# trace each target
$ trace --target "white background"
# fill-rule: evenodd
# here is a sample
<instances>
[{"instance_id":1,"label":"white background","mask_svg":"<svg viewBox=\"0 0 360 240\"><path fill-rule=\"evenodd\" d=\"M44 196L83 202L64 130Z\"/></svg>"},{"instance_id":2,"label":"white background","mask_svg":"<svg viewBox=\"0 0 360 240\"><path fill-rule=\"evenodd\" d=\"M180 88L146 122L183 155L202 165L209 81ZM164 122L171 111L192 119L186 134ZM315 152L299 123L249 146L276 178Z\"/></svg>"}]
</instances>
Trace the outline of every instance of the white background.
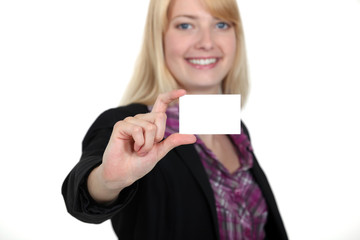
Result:
<instances>
[{"instance_id":1,"label":"white background","mask_svg":"<svg viewBox=\"0 0 360 240\"><path fill-rule=\"evenodd\" d=\"M130 78L141 41L148 0L125 1L63 0L0 0L0 164L0 239L9 240L76 239L115 239L109 222L99 225L85 224L67 214L60 191L62 181L81 156L81 140L89 126L102 111L117 106L127 82ZM338 240L360 240L359 139L360 133L359 95L360 67L360 0L272 0L238 0L245 30L252 87L248 103L242 115L250 131L255 152L272 185L290 238L296 240Z\"/></svg>"}]
</instances>

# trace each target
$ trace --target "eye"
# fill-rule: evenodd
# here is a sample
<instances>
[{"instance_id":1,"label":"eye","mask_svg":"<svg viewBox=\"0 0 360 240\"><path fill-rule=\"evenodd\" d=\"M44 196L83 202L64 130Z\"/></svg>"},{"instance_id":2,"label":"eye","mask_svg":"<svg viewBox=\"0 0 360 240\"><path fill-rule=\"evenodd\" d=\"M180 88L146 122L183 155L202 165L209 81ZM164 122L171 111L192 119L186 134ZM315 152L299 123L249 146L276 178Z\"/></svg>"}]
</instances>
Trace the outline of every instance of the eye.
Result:
<instances>
[{"instance_id":1,"label":"eye","mask_svg":"<svg viewBox=\"0 0 360 240\"><path fill-rule=\"evenodd\" d=\"M190 29L193 27L188 23L180 23L182 24L178 24L176 27L179 29L185 30Z\"/></svg>"},{"instance_id":2,"label":"eye","mask_svg":"<svg viewBox=\"0 0 360 240\"><path fill-rule=\"evenodd\" d=\"M217 28L222 29L227 29L231 26L227 23L225 22L218 22L216 25Z\"/></svg>"}]
</instances>

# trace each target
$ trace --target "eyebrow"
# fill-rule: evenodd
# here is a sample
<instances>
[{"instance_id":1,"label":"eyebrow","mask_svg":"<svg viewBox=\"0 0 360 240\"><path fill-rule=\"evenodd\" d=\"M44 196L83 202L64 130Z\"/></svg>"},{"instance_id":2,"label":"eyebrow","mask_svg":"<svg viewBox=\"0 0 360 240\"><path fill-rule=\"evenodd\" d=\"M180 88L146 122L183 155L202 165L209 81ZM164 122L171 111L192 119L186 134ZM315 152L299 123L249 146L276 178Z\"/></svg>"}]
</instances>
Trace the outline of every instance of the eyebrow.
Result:
<instances>
[{"instance_id":1,"label":"eyebrow","mask_svg":"<svg viewBox=\"0 0 360 240\"><path fill-rule=\"evenodd\" d=\"M189 18L195 20L200 18L194 15L180 14L181 15L177 15L171 19L171 21L178 18ZM212 18L216 20L222 20L216 17Z\"/></svg>"},{"instance_id":2,"label":"eyebrow","mask_svg":"<svg viewBox=\"0 0 360 240\"><path fill-rule=\"evenodd\" d=\"M199 18L193 15L189 15L183 14L185 15L178 15L172 18L173 19L179 18L183 17L192 19L196 19Z\"/></svg>"}]
</instances>

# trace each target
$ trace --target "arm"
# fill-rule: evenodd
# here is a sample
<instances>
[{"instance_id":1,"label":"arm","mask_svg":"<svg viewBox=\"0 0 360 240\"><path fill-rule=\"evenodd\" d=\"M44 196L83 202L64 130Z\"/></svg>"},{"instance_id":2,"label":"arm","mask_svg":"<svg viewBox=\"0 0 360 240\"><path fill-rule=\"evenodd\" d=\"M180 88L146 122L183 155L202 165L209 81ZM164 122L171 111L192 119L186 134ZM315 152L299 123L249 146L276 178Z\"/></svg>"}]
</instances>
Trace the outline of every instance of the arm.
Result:
<instances>
[{"instance_id":1,"label":"arm","mask_svg":"<svg viewBox=\"0 0 360 240\"><path fill-rule=\"evenodd\" d=\"M119 199L130 199L134 192L134 188L133 183L148 173L156 164L161 159L173 148L180 145L193 143L197 139L192 135L186 135L174 134L162 141L164 135L166 123L166 117L165 112L169 103L181 96L185 94L185 90L176 90L159 96L151 113L143 114L139 114L134 117L128 117L123 120L116 123L111 131L102 129L94 136L89 136L83 154L82 159L64 182L63 191L64 196L69 212L75 216L79 214L79 220L94 222L93 218L89 219L83 215L105 212L106 207L111 208L109 214L114 211L114 206L117 210L121 204L109 204L115 202L119 202ZM89 202L98 207L98 208L88 211ZM78 190L76 186L85 186L86 189ZM90 199L82 199L83 196L90 195ZM73 184L82 180L82 184ZM107 220L102 215L101 219ZM86 193L81 196L81 192ZM72 202L74 198L77 202ZM123 194L124 190L127 194Z\"/></svg>"},{"instance_id":2,"label":"arm","mask_svg":"<svg viewBox=\"0 0 360 240\"><path fill-rule=\"evenodd\" d=\"M135 105L128 107L123 107L115 109L111 109L101 114L92 125L88 131L83 141L82 154L79 162L75 165L66 178L63 183L62 192L68 212L75 217L82 221L94 223L100 223L110 218L115 211L122 208L134 195L137 188L137 183L127 189L129 190L124 192L117 202L117 208L109 208L109 206L101 205L95 202L91 197L87 188L87 178L92 170L101 164L102 160L102 156L105 150L107 144L110 138L113 126L117 120L122 119L134 113L143 112L147 110L146 106Z\"/></svg>"},{"instance_id":3,"label":"arm","mask_svg":"<svg viewBox=\"0 0 360 240\"><path fill-rule=\"evenodd\" d=\"M152 170L156 163L166 155L173 148L180 145L194 143L197 139L192 135L187 135L173 134L163 141L166 125L166 111L168 104L177 99L185 94L185 90L177 90L159 95L151 113L143 114L139 114L134 117L128 117L123 120L116 123L113 130L108 144L104 153L101 165L93 170L90 174L88 180L88 190L94 200L100 203L110 203L115 200L123 189L129 186Z\"/></svg>"}]
</instances>

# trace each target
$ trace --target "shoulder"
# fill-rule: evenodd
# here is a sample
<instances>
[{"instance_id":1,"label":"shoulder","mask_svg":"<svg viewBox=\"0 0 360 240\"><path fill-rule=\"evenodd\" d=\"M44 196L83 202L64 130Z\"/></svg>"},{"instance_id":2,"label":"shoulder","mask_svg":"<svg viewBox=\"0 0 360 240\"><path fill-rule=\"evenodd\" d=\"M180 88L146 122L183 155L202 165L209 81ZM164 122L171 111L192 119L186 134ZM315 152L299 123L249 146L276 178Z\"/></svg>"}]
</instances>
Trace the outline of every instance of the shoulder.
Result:
<instances>
[{"instance_id":1,"label":"shoulder","mask_svg":"<svg viewBox=\"0 0 360 240\"><path fill-rule=\"evenodd\" d=\"M248 129L243 121L241 121L241 129L248 138L250 140L251 140L250 137L250 135Z\"/></svg>"},{"instance_id":2,"label":"shoulder","mask_svg":"<svg viewBox=\"0 0 360 240\"><path fill-rule=\"evenodd\" d=\"M90 129L102 128L107 127L113 127L115 123L126 118L126 117L133 116L138 115L136 114L144 113L148 112L148 109L146 105L140 104L129 104L131 105L122 106L115 108L109 109L100 114L97 118L92 125Z\"/></svg>"},{"instance_id":3,"label":"shoulder","mask_svg":"<svg viewBox=\"0 0 360 240\"><path fill-rule=\"evenodd\" d=\"M140 104L129 104L131 105L121 106L116 108L112 108L107 110L100 114L93 124L92 128L93 127L103 126L101 127L109 126L113 127L114 124L118 121L125 119L125 118L130 116L134 116L141 113L145 113L149 111L146 105Z\"/></svg>"},{"instance_id":4,"label":"shoulder","mask_svg":"<svg viewBox=\"0 0 360 240\"><path fill-rule=\"evenodd\" d=\"M131 105L122 106L115 108L109 109L100 114L92 124L86 134L83 140L83 146L87 145L88 143L92 141L95 136L103 136L105 139L110 137L113 127L117 122L122 120L130 116L134 116L138 114L148 112L147 106L142 104L129 104Z\"/></svg>"}]
</instances>

